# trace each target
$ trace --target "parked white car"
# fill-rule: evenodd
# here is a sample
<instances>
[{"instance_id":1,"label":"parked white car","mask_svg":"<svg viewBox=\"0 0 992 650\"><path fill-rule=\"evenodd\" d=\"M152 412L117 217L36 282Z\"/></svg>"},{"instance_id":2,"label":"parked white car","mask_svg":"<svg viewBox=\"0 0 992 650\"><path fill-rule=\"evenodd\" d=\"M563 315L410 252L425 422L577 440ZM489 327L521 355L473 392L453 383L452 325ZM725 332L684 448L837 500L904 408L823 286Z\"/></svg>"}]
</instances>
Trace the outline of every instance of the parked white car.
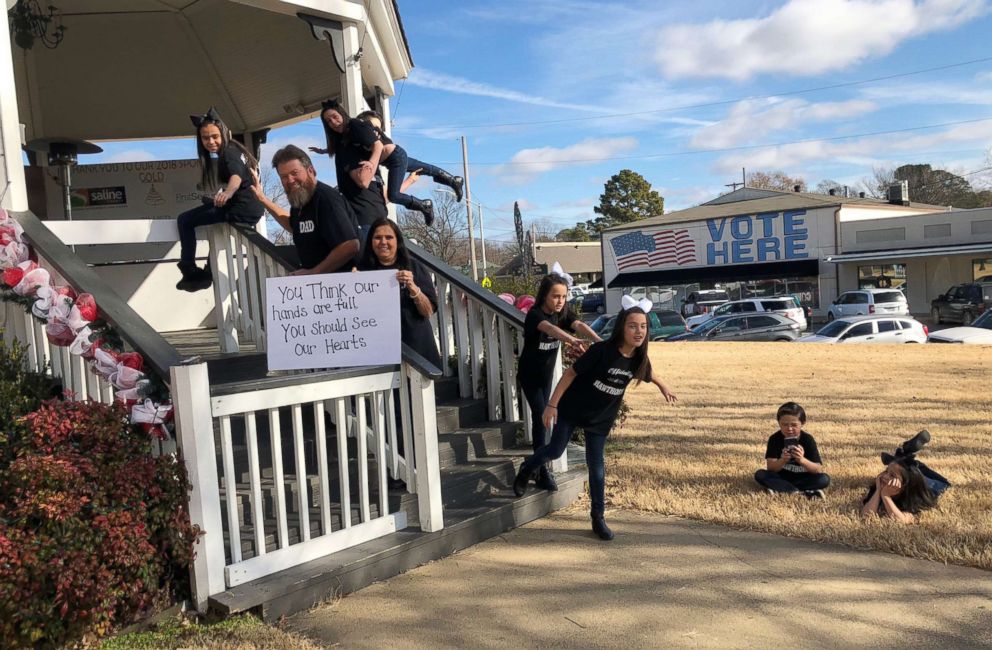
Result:
<instances>
[{"instance_id":1,"label":"parked white car","mask_svg":"<svg viewBox=\"0 0 992 650\"><path fill-rule=\"evenodd\" d=\"M910 313L908 303L902 291L895 289L883 289L871 288L844 292L833 302L828 310L827 321L846 316L885 314L907 315Z\"/></svg>"},{"instance_id":2,"label":"parked white car","mask_svg":"<svg viewBox=\"0 0 992 650\"><path fill-rule=\"evenodd\" d=\"M851 316L838 318L828 323L815 333L801 337L796 341L810 343L927 343L928 327L909 316L869 315L871 316Z\"/></svg>"},{"instance_id":3,"label":"parked white car","mask_svg":"<svg viewBox=\"0 0 992 650\"><path fill-rule=\"evenodd\" d=\"M933 343L988 344L992 344L992 310L987 310L978 318L974 320L970 326L956 327L937 331L929 335L928 342Z\"/></svg>"},{"instance_id":4,"label":"parked white car","mask_svg":"<svg viewBox=\"0 0 992 650\"><path fill-rule=\"evenodd\" d=\"M741 313L772 312L785 316L799 323L801 331L807 329L807 323L803 308L791 297L771 297L767 298L751 298L726 302L709 312L686 318L687 325L691 330L715 317Z\"/></svg>"}]
</instances>

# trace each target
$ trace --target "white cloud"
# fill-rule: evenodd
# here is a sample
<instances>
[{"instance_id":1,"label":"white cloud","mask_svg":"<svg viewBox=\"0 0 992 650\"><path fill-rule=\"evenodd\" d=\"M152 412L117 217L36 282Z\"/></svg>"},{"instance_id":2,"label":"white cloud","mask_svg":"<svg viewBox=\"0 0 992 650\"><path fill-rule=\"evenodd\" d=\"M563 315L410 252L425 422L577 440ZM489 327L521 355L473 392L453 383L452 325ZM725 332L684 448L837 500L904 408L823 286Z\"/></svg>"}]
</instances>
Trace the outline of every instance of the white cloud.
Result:
<instances>
[{"instance_id":1,"label":"white cloud","mask_svg":"<svg viewBox=\"0 0 992 650\"><path fill-rule=\"evenodd\" d=\"M692 147L708 149L719 149L757 141L767 135L796 129L811 122L820 122L857 116L874 110L878 107L872 102L863 100L811 103L801 99L756 99L740 101L731 108L726 118L698 130L689 142Z\"/></svg>"},{"instance_id":2,"label":"white cloud","mask_svg":"<svg viewBox=\"0 0 992 650\"><path fill-rule=\"evenodd\" d=\"M927 162L940 162L930 159L936 151L949 146L964 144L986 147L992 142L992 120L955 125L926 133L911 134L900 133L866 137L840 141L810 141L731 154L721 157L714 166L714 171L721 173L735 172L743 166L752 169L782 169L788 172L806 163L815 162L843 163L866 167L898 161L905 161L914 156L929 153Z\"/></svg>"},{"instance_id":3,"label":"white cloud","mask_svg":"<svg viewBox=\"0 0 992 650\"><path fill-rule=\"evenodd\" d=\"M511 184L522 184L534 179L538 175L566 166L571 166L598 162L603 158L614 156L636 149L638 141L630 136L621 138L590 138L576 144L560 148L552 147L531 148L518 151L507 163L495 166L492 171Z\"/></svg>"},{"instance_id":4,"label":"white cloud","mask_svg":"<svg viewBox=\"0 0 992 650\"><path fill-rule=\"evenodd\" d=\"M408 83L414 86L455 93L479 96L546 107L595 113L604 111L587 105L571 104L559 102L528 93L521 92L421 68L415 68L407 80Z\"/></svg>"},{"instance_id":5,"label":"white cloud","mask_svg":"<svg viewBox=\"0 0 992 650\"><path fill-rule=\"evenodd\" d=\"M745 80L764 73L783 73L797 76L816 75L842 69L870 57L886 55L905 40L931 32L954 28L988 11L988 0L790 0L763 19L717 20L703 24L677 24L661 30L657 44L656 59L665 75L672 78L709 77Z\"/></svg>"}]
</instances>

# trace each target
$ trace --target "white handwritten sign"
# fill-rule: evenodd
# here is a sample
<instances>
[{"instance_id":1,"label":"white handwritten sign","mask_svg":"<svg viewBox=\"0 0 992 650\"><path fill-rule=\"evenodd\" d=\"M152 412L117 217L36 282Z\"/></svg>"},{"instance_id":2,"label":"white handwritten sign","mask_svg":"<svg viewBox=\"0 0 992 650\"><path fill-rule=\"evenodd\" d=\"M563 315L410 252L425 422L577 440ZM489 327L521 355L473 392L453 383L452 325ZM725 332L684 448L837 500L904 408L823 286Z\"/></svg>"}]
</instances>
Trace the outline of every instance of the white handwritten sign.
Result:
<instances>
[{"instance_id":1,"label":"white handwritten sign","mask_svg":"<svg viewBox=\"0 0 992 650\"><path fill-rule=\"evenodd\" d=\"M270 278L266 280L267 361L269 370L334 368L399 363L401 359L399 296L399 285L394 270Z\"/></svg>"}]
</instances>

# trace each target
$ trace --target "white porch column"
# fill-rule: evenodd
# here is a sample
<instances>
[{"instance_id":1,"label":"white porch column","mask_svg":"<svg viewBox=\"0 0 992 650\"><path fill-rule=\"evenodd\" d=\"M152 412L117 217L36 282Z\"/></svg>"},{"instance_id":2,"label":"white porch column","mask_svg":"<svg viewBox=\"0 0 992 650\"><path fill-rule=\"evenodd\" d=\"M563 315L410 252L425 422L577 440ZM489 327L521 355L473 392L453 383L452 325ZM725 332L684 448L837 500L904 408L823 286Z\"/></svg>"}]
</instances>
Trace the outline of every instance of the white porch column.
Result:
<instances>
[{"instance_id":1,"label":"white porch column","mask_svg":"<svg viewBox=\"0 0 992 650\"><path fill-rule=\"evenodd\" d=\"M5 209L17 211L27 211L28 206L21 148L21 133L19 117L8 20L5 10L0 27L0 155L2 159L0 163L0 204Z\"/></svg>"}]
</instances>

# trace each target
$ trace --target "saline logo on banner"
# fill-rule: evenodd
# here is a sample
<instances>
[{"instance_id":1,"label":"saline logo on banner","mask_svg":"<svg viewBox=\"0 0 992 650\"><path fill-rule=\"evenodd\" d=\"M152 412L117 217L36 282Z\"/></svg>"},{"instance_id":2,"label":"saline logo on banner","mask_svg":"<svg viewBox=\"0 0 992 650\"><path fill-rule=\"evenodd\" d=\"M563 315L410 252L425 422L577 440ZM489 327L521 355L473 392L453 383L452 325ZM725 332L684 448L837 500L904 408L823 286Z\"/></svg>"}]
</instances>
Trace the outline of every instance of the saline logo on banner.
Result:
<instances>
[{"instance_id":1,"label":"saline logo on banner","mask_svg":"<svg viewBox=\"0 0 992 650\"><path fill-rule=\"evenodd\" d=\"M270 278L266 279L266 296L267 358L269 370L317 369L392 364L397 364L401 361L399 295L399 284L394 270Z\"/></svg>"}]
</instances>

